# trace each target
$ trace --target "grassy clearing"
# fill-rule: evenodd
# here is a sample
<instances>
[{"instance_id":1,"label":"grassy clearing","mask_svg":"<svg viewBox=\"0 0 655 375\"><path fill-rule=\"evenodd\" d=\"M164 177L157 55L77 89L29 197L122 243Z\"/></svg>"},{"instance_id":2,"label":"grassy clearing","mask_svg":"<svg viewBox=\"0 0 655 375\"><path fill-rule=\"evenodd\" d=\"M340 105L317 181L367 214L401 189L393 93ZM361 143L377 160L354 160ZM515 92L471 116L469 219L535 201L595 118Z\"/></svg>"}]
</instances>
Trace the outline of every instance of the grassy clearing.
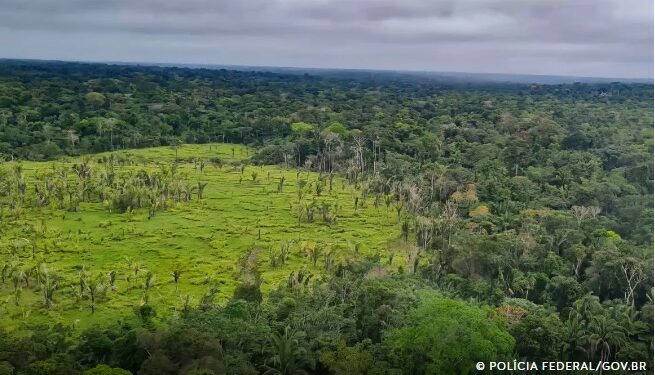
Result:
<instances>
[{"instance_id":1,"label":"grassy clearing","mask_svg":"<svg viewBox=\"0 0 655 375\"><path fill-rule=\"evenodd\" d=\"M262 277L261 289L265 293L287 279L290 273L304 268L317 276L325 272L325 261L335 264L352 258L375 255L388 259L388 242L399 235L395 211L387 211L383 203L376 208L370 196L363 207L354 208L356 196L362 205L361 193L340 178L334 178L332 193L326 187L319 198L312 188L320 176L311 172L285 170L275 166L248 166L242 171L236 160L247 157L252 151L239 145L215 144L211 145L183 145L176 152L181 161L179 169L190 182L208 182L203 198L174 204L150 218L146 208L125 213L109 212L102 203L81 203L79 212L71 212L53 207L25 208L16 217L6 213L0 227L3 262L15 262L26 269L40 264L63 278L50 309L44 308L41 288L21 282L17 292L9 279L0 288L0 324L11 329L19 328L21 322L75 322L82 328L99 321L117 319L144 303L144 285L149 270L154 277L154 284L148 293L148 303L155 308L159 316L174 314L188 302L194 307L213 286L218 301L228 298L243 277L243 259L247 257L256 263ZM136 165L117 166L118 173L131 169L156 169L158 163L173 163L176 151L169 147L122 151L115 154L139 160ZM91 276L97 275L105 280L111 271L116 271L115 290L110 290L98 301L96 311L92 315L89 296L77 292L81 269ZM313 222L298 221L298 180L307 180L303 202L327 203L336 207L337 223L324 223L319 212ZM23 162L28 190L36 172L57 165L72 165L79 159L45 163ZM190 160L194 158L208 159L218 157L226 163L222 166L208 164L201 173ZM286 244L290 251L282 265L272 259ZM37 228L43 235L34 241L27 237L27 228ZM181 270L177 291L172 274L176 264ZM321 249L313 252L314 259L307 253L318 244ZM285 181L279 193L279 182L283 176ZM36 247L36 256L32 256L31 245ZM105 155L91 155L94 161Z\"/></svg>"}]
</instances>

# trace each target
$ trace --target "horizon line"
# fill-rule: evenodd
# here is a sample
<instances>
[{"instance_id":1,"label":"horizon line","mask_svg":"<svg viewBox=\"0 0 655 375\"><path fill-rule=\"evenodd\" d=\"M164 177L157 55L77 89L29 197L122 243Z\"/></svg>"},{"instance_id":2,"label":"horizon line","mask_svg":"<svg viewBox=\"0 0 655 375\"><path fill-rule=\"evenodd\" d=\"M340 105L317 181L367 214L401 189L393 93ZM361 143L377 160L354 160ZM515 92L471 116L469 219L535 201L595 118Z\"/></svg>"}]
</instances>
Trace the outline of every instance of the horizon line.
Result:
<instances>
[{"instance_id":1,"label":"horizon line","mask_svg":"<svg viewBox=\"0 0 655 375\"><path fill-rule=\"evenodd\" d=\"M0 61L18 61L51 62L114 65L120 65L127 66L131 65L169 67L179 67L191 69L226 68L236 68L233 70L241 70L244 68L255 68L259 70L263 70L267 68L272 69L306 70L329 71L347 71L370 72L391 73L465 75L467 74L485 76L517 76L540 77L548 77L568 79L576 79L574 78L610 81L614 80L623 81L642 81L638 83L645 81L654 82L655 76L647 77L640 77L592 76L557 74L527 73L476 72L466 71L441 71L435 70L401 69L359 68L327 67L294 66L274 65L227 64L215 63L192 63L174 62L148 61L100 60L75 60L40 58L0 57Z\"/></svg>"}]
</instances>

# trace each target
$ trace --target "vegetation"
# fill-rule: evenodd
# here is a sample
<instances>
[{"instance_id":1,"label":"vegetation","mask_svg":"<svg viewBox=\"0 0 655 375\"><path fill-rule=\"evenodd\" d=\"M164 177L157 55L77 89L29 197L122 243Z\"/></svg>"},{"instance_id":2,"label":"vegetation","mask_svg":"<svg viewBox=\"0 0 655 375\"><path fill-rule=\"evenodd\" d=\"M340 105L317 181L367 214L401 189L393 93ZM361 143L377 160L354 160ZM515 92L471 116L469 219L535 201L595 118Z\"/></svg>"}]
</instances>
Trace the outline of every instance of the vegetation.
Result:
<instances>
[{"instance_id":1,"label":"vegetation","mask_svg":"<svg viewBox=\"0 0 655 375\"><path fill-rule=\"evenodd\" d=\"M653 181L652 86L636 84L504 85L452 84L397 75L302 75L216 70L5 61L0 66L0 268L0 374L473 374L475 362L497 360L647 361L652 371L653 325Z\"/></svg>"}]
</instances>

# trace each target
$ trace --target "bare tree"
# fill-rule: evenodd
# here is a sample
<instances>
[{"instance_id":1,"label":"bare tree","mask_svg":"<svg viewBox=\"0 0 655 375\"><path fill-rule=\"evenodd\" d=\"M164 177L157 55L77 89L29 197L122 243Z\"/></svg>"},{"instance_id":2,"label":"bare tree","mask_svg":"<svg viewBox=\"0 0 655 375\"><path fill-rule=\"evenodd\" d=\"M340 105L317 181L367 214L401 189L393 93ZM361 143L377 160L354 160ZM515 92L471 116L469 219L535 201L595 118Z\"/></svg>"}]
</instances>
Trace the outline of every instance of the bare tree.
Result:
<instances>
[{"instance_id":1,"label":"bare tree","mask_svg":"<svg viewBox=\"0 0 655 375\"><path fill-rule=\"evenodd\" d=\"M79 140L79 136L75 131L74 129L67 129L65 133L65 137L66 139L74 149L76 144Z\"/></svg>"},{"instance_id":2,"label":"bare tree","mask_svg":"<svg viewBox=\"0 0 655 375\"><path fill-rule=\"evenodd\" d=\"M420 189L416 184L412 184L407 190L407 195L408 207L409 211L413 214L417 214L423 207L423 202L422 195Z\"/></svg>"},{"instance_id":3,"label":"bare tree","mask_svg":"<svg viewBox=\"0 0 655 375\"><path fill-rule=\"evenodd\" d=\"M593 206L574 206L570 209L574 217L575 217L579 227L583 221L596 218L600 214L601 210L599 207Z\"/></svg>"},{"instance_id":4,"label":"bare tree","mask_svg":"<svg viewBox=\"0 0 655 375\"><path fill-rule=\"evenodd\" d=\"M365 165L364 154L365 140L363 136L355 136L353 139L353 143L351 147L351 151L353 152L353 163L356 168L358 175L364 172Z\"/></svg>"},{"instance_id":5,"label":"bare tree","mask_svg":"<svg viewBox=\"0 0 655 375\"><path fill-rule=\"evenodd\" d=\"M422 216L417 216L415 222L416 220L416 228L417 244L424 250L428 249L432 243L434 232L434 222L431 218Z\"/></svg>"},{"instance_id":6,"label":"bare tree","mask_svg":"<svg viewBox=\"0 0 655 375\"><path fill-rule=\"evenodd\" d=\"M619 276L616 277L621 281L625 282L627 288L624 294L625 303L634 307L634 296L636 288L646 279L646 268L644 262L638 259L631 257L626 258L621 258L618 262L618 266L620 270Z\"/></svg>"}]
</instances>

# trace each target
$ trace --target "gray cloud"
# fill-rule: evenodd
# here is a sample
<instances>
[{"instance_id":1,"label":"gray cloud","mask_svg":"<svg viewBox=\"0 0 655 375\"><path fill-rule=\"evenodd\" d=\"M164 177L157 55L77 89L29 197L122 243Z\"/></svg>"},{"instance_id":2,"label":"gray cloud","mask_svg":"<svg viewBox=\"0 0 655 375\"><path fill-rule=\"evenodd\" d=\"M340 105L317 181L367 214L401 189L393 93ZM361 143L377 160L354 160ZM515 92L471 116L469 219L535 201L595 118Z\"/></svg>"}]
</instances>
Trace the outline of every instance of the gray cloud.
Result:
<instances>
[{"instance_id":1,"label":"gray cloud","mask_svg":"<svg viewBox=\"0 0 655 375\"><path fill-rule=\"evenodd\" d=\"M624 77L653 77L653 0L301 0L114 0L0 0L0 56L9 57L112 61L126 61L361 68L551 74Z\"/></svg>"}]
</instances>

